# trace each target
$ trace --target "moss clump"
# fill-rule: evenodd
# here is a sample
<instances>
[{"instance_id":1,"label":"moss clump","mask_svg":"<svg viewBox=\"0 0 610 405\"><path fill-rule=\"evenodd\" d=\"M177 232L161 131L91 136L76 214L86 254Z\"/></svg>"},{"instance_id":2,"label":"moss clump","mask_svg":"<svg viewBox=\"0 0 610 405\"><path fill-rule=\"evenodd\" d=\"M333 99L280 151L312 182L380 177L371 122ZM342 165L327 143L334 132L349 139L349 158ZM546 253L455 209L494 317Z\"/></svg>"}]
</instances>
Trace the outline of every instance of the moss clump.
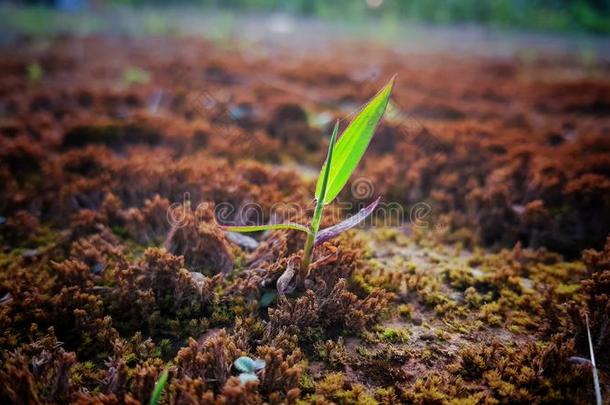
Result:
<instances>
[{"instance_id":1,"label":"moss clump","mask_svg":"<svg viewBox=\"0 0 610 405\"><path fill-rule=\"evenodd\" d=\"M406 320L410 319L412 317L413 311L413 306L409 304L402 304L398 306L398 313L400 317Z\"/></svg>"},{"instance_id":2,"label":"moss clump","mask_svg":"<svg viewBox=\"0 0 610 405\"><path fill-rule=\"evenodd\" d=\"M410 334L406 328L396 328L388 327L386 328L380 328L377 332L378 337L381 341L390 343L399 344L408 342Z\"/></svg>"}]
</instances>

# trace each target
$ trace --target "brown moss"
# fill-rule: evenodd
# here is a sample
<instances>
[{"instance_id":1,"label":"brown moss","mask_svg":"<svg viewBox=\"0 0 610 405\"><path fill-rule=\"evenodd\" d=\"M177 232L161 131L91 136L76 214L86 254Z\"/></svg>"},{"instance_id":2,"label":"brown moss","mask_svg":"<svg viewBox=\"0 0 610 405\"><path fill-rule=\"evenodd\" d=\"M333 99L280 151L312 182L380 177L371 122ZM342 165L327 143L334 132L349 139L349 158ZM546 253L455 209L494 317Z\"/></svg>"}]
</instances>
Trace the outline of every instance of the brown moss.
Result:
<instances>
[{"instance_id":1,"label":"brown moss","mask_svg":"<svg viewBox=\"0 0 610 405\"><path fill-rule=\"evenodd\" d=\"M607 384L607 247L602 247L609 229L607 116L607 87L592 79L566 84L562 71L588 76L569 60L548 60L525 68L517 63L433 55L408 59L398 53L375 53L383 76L407 77L410 84L396 83L391 107L356 175L335 204L326 207L323 228L345 215L342 202L363 203L356 180L365 176L385 202L401 204L404 215L415 202L428 201L433 211L417 228L351 232L316 248L306 291L260 306L261 299L276 291L277 280L291 262L299 261L305 234L292 230L253 235L259 246L251 252L230 243L214 223L215 207L230 207L219 220L239 224L289 220L306 224L312 213L313 174L301 167L287 169L285 163L320 165L325 144L321 112L343 116L375 93L379 83L362 81L368 47L336 47L330 55L303 56L292 68L293 54L277 49L279 64L264 58L243 58L242 54L196 39L155 39L155 49L168 56L167 62L150 53L150 42L128 39L121 49L95 36L55 39L34 52L51 75L34 89L24 85L23 67L34 43L27 41L0 62L4 114L0 127L0 403L71 403L128 404L147 403L155 380L166 366L171 374L162 401L170 404L413 403L589 403L592 399L589 367L570 364L569 356L588 357L584 313L588 314L605 393ZM153 112L148 104L160 95L152 86L108 87L107 79L125 60L145 66L163 91ZM258 383L241 384L232 363L238 355L267 360ZM73 57L75 43L101 56L85 69ZM209 108L201 103L203 93L215 99ZM590 247L581 261L564 262ZM54 78L73 77L69 88ZM395 225L410 225L405 214ZM251 72L266 72L264 80ZM157 248L165 240L169 251ZM261 210L247 211L255 202Z\"/></svg>"},{"instance_id":2,"label":"brown moss","mask_svg":"<svg viewBox=\"0 0 610 405\"><path fill-rule=\"evenodd\" d=\"M226 273L232 269L233 259L228 244L223 233L213 221L214 217L213 210L201 204L195 212L190 211L190 206L184 206L180 209L186 216L177 224L172 227L165 242L165 246L169 252L183 256L186 264L194 271L205 272L213 274Z\"/></svg>"},{"instance_id":3,"label":"brown moss","mask_svg":"<svg viewBox=\"0 0 610 405\"><path fill-rule=\"evenodd\" d=\"M584 371L571 364L568 359L573 348L570 342L563 342L561 337L556 336L547 347L532 343L519 347L515 345L506 345L495 342L488 344L479 344L463 348L460 353L459 362L453 365L451 369L464 379L466 389L473 389L469 382L482 379L487 389L492 396L502 401L529 401L538 398L543 401L553 401L582 396L582 384L586 379Z\"/></svg>"},{"instance_id":4,"label":"brown moss","mask_svg":"<svg viewBox=\"0 0 610 405\"><path fill-rule=\"evenodd\" d=\"M206 386L217 390L224 385L224 384L231 375L231 369L233 361L238 357L240 353L236 346L226 334L224 329L198 342L191 338L189 341L188 346L180 350L176 357L175 362L178 367L178 377L200 378Z\"/></svg>"},{"instance_id":5,"label":"brown moss","mask_svg":"<svg viewBox=\"0 0 610 405\"><path fill-rule=\"evenodd\" d=\"M324 330L328 330L331 334L333 329L344 330L355 332L361 331L377 321L386 307L391 295L381 290L375 290L368 296L360 301L355 294L348 291L345 280L341 279L331 288L323 284L318 285L312 290L308 290L303 297L291 301L285 298L281 298L277 308L269 310L271 334L274 334L282 330L287 330L291 333L299 335L302 340L309 341L314 340Z\"/></svg>"},{"instance_id":6,"label":"brown moss","mask_svg":"<svg viewBox=\"0 0 610 405\"><path fill-rule=\"evenodd\" d=\"M119 267L114 274L118 286L111 291L107 298L109 309L113 315L120 323L121 327L130 330L141 324L144 318L146 325L153 330L162 325L168 326L172 325L172 319L191 325L196 330L202 331L209 325L205 319L197 320L201 315L210 310L209 306L214 298L214 289L222 279L221 275L211 278L205 277L200 273L190 272L184 268L184 259L180 256L173 256L163 249L151 248L144 252L144 260L137 265Z\"/></svg>"},{"instance_id":7,"label":"brown moss","mask_svg":"<svg viewBox=\"0 0 610 405\"><path fill-rule=\"evenodd\" d=\"M73 390L70 379L70 369L76 361L76 355L72 352L66 352L57 341L51 329L49 335L24 346L13 352L5 352L2 356L3 365L0 371L0 400L7 403L28 403L63 402L68 401Z\"/></svg>"},{"instance_id":8,"label":"brown moss","mask_svg":"<svg viewBox=\"0 0 610 405\"><path fill-rule=\"evenodd\" d=\"M170 207L170 202L166 199L156 195L151 199L147 199L142 208L132 208L126 212L125 226L130 235L138 242L144 244L158 242L165 240L170 229L170 225L167 219L167 214Z\"/></svg>"},{"instance_id":9,"label":"brown moss","mask_svg":"<svg viewBox=\"0 0 610 405\"><path fill-rule=\"evenodd\" d=\"M596 359L600 365L608 364L610 358L608 354L610 350L610 252L610 236L603 250L599 251L588 250L583 253L583 259L587 267L587 278L581 282L584 298L583 304L571 303L571 313L575 328L578 350L585 357L589 357L586 323L586 316L588 316L590 329L593 341Z\"/></svg>"},{"instance_id":10,"label":"brown moss","mask_svg":"<svg viewBox=\"0 0 610 405\"><path fill-rule=\"evenodd\" d=\"M20 245L23 246L31 242L37 235L39 231L40 225L39 219L36 216L29 212L24 210L19 210L5 220L6 221L1 230L1 234L3 242L16 246Z\"/></svg>"}]
</instances>

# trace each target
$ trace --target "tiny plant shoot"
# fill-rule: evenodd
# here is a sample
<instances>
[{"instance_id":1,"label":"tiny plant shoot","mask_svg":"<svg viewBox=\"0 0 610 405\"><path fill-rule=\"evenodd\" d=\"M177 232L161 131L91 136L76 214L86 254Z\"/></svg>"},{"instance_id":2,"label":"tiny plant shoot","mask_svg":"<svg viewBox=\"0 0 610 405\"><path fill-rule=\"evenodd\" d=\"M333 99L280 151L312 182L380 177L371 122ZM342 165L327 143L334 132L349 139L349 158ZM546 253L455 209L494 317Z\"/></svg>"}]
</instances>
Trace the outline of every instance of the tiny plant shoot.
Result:
<instances>
[{"instance_id":1,"label":"tiny plant shoot","mask_svg":"<svg viewBox=\"0 0 610 405\"><path fill-rule=\"evenodd\" d=\"M593 343L589 326L588 314L585 314L585 318L590 354L590 361L592 368L593 377L594 389L596 400L596 405L602 405L603 401L602 402L601 390L599 381L599 377L594 354Z\"/></svg>"},{"instance_id":2,"label":"tiny plant shoot","mask_svg":"<svg viewBox=\"0 0 610 405\"><path fill-rule=\"evenodd\" d=\"M251 226L227 226L223 227L226 231L245 232L251 232L276 229L291 229L305 232L307 236L297 282L301 288L308 274L314 247L357 225L373 212L379 202L379 198L353 216L338 224L320 231L319 229L324 207L332 202L345 186L367 149L377 126L385 111L393 86L395 78L394 76L360 111L337 140L339 126L337 121L331 135L326 160L322 168L317 182L315 194L316 203L312 219L309 227L300 224L292 223L274 224Z\"/></svg>"},{"instance_id":3,"label":"tiny plant shoot","mask_svg":"<svg viewBox=\"0 0 610 405\"><path fill-rule=\"evenodd\" d=\"M154 387L149 404L152 405L158 405L168 379L168 370L166 367L162 372Z\"/></svg>"}]
</instances>

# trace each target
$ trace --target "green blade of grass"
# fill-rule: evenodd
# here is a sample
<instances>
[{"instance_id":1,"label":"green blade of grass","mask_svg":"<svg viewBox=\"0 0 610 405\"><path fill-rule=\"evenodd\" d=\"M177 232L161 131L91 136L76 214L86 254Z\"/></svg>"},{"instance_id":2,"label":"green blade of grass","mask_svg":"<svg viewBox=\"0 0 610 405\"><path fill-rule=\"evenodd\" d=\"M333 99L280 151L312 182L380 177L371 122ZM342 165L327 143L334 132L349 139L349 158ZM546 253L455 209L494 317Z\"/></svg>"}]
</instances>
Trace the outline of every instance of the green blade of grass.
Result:
<instances>
[{"instance_id":1,"label":"green blade of grass","mask_svg":"<svg viewBox=\"0 0 610 405\"><path fill-rule=\"evenodd\" d=\"M320 175L316 188L316 197L318 200L322 197L325 204L331 203L343 188L360 161L366 150L371 140L377 125L382 117L388 102L394 83L395 77L393 77L387 85L372 99L368 102L354 119L350 123L337 142L334 149L334 159L330 169L330 173L325 195L321 197L323 179ZM324 173L326 162L321 172Z\"/></svg>"},{"instance_id":2,"label":"green blade of grass","mask_svg":"<svg viewBox=\"0 0 610 405\"><path fill-rule=\"evenodd\" d=\"M320 185L320 190L316 197L316 202L309 233L304 246L303 257L298 277L297 283L302 284L306 278L311 260L316 236L320 225L324 208L324 201L330 174L330 170L333 166L332 161L334 149L336 145L336 138L338 133L339 123L338 120L335 124L329 143L326 161L321 171L318 181ZM289 289L284 284L280 284L280 280L288 272L288 268L278 281L278 291L282 294Z\"/></svg>"},{"instance_id":3,"label":"green blade of grass","mask_svg":"<svg viewBox=\"0 0 610 405\"><path fill-rule=\"evenodd\" d=\"M306 233L310 233L309 229L306 227L297 223L284 223L282 224L269 224L265 225L243 226L220 226L223 230L227 231L240 232L244 233L268 230L287 229L298 230Z\"/></svg>"},{"instance_id":4,"label":"green blade of grass","mask_svg":"<svg viewBox=\"0 0 610 405\"><path fill-rule=\"evenodd\" d=\"M166 367L162 372L159 378L155 384L150 401L149 405L156 405L158 404L168 379L168 370Z\"/></svg>"},{"instance_id":5,"label":"green blade of grass","mask_svg":"<svg viewBox=\"0 0 610 405\"><path fill-rule=\"evenodd\" d=\"M589 315L585 314L585 319L587 331L588 342L589 346L593 377L594 390L596 399L596 405L602 405L603 401L602 402L601 390L599 381L599 377L594 354L593 343L589 326L588 316Z\"/></svg>"},{"instance_id":6,"label":"green blade of grass","mask_svg":"<svg viewBox=\"0 0 610 405\"><path fill-rule=\"evenodd\" d=\"M320 191L316 193L316 199L325 201L324 200L327 193L328 182L330 177L330 170L333 166L332 164L333 152L336 145L336 139L338 132L339 125L339 121L337 120L330 138L326 161L321 171L321 174L318 183L320 183Z\"/></svg>"}]
</instances>

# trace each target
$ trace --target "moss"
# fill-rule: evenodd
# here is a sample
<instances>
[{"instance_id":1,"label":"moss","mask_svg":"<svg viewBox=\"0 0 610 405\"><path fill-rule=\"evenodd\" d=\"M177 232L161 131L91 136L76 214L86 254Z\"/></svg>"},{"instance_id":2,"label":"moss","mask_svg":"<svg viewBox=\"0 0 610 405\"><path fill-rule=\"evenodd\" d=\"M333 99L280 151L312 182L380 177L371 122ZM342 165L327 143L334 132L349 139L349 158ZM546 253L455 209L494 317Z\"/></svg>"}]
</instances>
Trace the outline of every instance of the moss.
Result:
<instances>
[{"instance_id":1,"label":"moss","mask_svg":"<svg viewBox=\"0 0 610 405\"><path fill-rule=\"evenodd\" d=\"M446 332L440 329L437 329L435 333L437 338L442 341L446 341L448 340L450 335Z\"/></svg>"},{"instance_id":2,"label":"moss","mask_svg":"<svg viewBox=\"0 0 610 405\"><path fill-rule=\"evenodd\" d=\"M578 284L560 284L555 288L555 293L563 300L574 299L581 289L581 286Z\"/></svg>"},{"instance_id":3,"label":"moss","mask_svg":"<svg viewBox=\"0 0 610 405\"><path fill-rule=\"evenodd\" d=\"M377 332L377 335L381 341L397 344L404 343L408 342L410 335L409 331L405 328L383 328Z\"/></svg>"},{"instance_id":4,"label":"moss","mask_svg":"<svg viewBox=\"0 0 610 405\"><path fill-rule=\"evenodd\" d=\"M121 238L123 239L127 239L130 235L128 229L124 227L116 225L111 228L114 234L115 234Z\"/></svg>"},{"instance_id":5,"label":"moss","mask_svg":"<svg viewBox=\"0 0 610 405\"><path fill-rule=\"evenodd\" d=\"M448 400L447 396L442 391L442 385L445 383L440 376L432 375L425 378L418 378L410 389L403 392L403 397L407 402L418 403L442 403Z\"/></svg>"},{"instance_id":6,"label":"moss","mask_svg":"<svg viewBox=\"0 0 610 405\"><path fill-rule=\"evenodd\" d=\"M443 270L443 273L450 284L453 288L463 291L469 287L475 285L477 279L473 276L471 271L467 268L461 267L450 267Z\"/></svg>"},{"instance_id":7,"label":"moss","mask_svg":"<svg viewBox=\"0 0 610 405\"><path fill-rule=\"evenodd\" d=\"M343 369L349 362L349 360L344 343L343 338L339 337L337 341L329 340L322 342L316 342L314 346L319 357L326 362L331 369Z\"/></svg>"},{"instance_id":8,"label":"moss","mask_svg":"<svg viewBox=\"0 0 610 405\"><path fill-rule=\"evenodd\" d=\"M496 302L492 302L484 305L480 308L479 317L482 321L486 322L490 326L501 326L503 320L501 313L501 308L500 304Z\"/></svg>"},{"instance_id":9,"label":"moss","mask_svg":"<svg viewBox=\"0 0 610 405\"><path fill-rule=\"evenodd\" d=\"M360 275L354 275L349 279L349 283L348 285L350 290L355 292L358 296L362 297L367 295L371 293L374 287L369 284L365 280L364 276Z\"/></svg>"},{"instance_id":10,"label":"moss","mask_svg":"<svg viewBox=\"0 0 610 405\"><path fill-rule=\"evenodd\" d=\"M398 403L398 396L394 387L382 387L376 389L374 395L375 399L377 400L379 404L388 405Z\"/></svg>"},{"instance_id":11,"label":"moss","mask_svg":"<svg viewBox=\"0 0 610 405\"><path fill-rule=\"evenodd\" d=\"M477 308L481 306L483 302L483 297L478 293L474 287L469 287L465 290L464 294L464 298L465 302L469 307L473 308Z\"/></svg>"},{"instance_id":12,"label":"moss","mask_svg":"<svg viewBox=\"0 0 610 405\"><path fill-rule=\"evenodd\" d=\"M274 66L262 60L247 60L195 40L187 53L172 55L170 71L200 63L200 69L186 69L179 83L163 83L177 96L163 102L163 115L148 112L149 86L105 90L101 79L71 63L74 38L58 40L36 52L42 60L55 61L53 75L76 78L71 89L58 89L52 81L42 80L36 88L24 86L26 77L17 77L7 91L6 113L0 131L0 403L149 403L151 389L164 367L170 371L165 399L173 403L247 404L492 403L591 403L590 368L570 362L570 356L589 356L584 314L588 315L603 384L608 381L608 247L602 246L609 229L608 139L598 130L605 117L581 118L606 106L605 87L585 76L583 83L537 83L554 65L529 66L527 87L512 79L511 86L497 85L498 77L518 77L521 68L510 61L446 60L430 55L421 62L436 69L409 69L402 56L385 52L383 66L399 66L421 91L405 96L408 89L397 85L395 101L404 99L436 119L426 121L425 128L405 131L396 115L380 125L371 150L373 158L361 171L384 199L408 208L417 200L426 200L433 209L428 217L394 228L376 226L351 231L315 249L308 290L278 298L263 309L255 305L267 291L273 291L288 262L299 258L305 235L287 230L256 235L258 247L241 249L215 224L220 208L230 206L239 211L255 202L261 206L261 223L282 219L307 223L313 184L279 161L320 162L324 127L311 129L303 110L317 110L313 99L304 104L299 90L279 92L248 80L249 72L264 69L293 83L329 100L358 101L370 90L350 79L342 59L308 61L301 67ZM241 385L232 362L243 354L267 362L257 384ZM113 61L100 59L99 71L116 71L115 61L141 61L151 45L127 42ZM192 97L201 72L214 83L207 91L224 93L202 112ZM152 76L163 80L169 65L147 56L145 66ZM13 52L1 69L27 66L28 40L24 52ZM327 206L324 228L345 214L338 203ZM550 117L564 112L565 124L549 118L528 129L537 108ZM247 220L250 210L222 213L227 222ZM109 45L92 36L85 41L92 51ZM456 102L469 104L467 119L458 119ZM520 106L520 118L505 114L507 102ZM460 80L437 81L438 73L460 73ZM347 191L340 202L362 203ZM566 143L564 135L574 132L587 133ZM582 247L596 247L579 258Z\"/></svg>"},{"instance_id":13,"label":"moss","mask_svg":"<svg viewBox=\"0 0 610 405\"><path fill-rule=\"evenodd\" d=\"M316 390L319 394L331 397L336 393L342 391L344 383L344 378L343 374L339 373L332 373L328 375L322 380L316 384Z\"/></svg>"},{"instance_id":14,"label":"moss","mask_svg":"<svg viewBox=\"0 0 610 405\"><path fill-rule=\"evenodd\" d=\"M301 377L299 381L299 388L305 393L310 393L314 391L315 389L315 382L308 374L304 373Z\"/></svg>"},{"instance_id":15,"label":"moss","mask_svg":"<svg viewBox=\"0 0 610 405\"><path fill-rule=\"evenodd\" d=\"M398 240L405 240L401 236L405 237L395 228L383 227L381 228L377 228L373 235L377 240L386 242L398 243Z\"/></svg>"},{"instance_id":16,"label":"moss","mask_svg":"<svg viewBox=\"0 0 610 405\"><path fill-rule=\"evenodd\" d=\"M413 306L409 304L400 304L397 309L400 316L402 318L406 320L410 319L413 313Z\"/></svg>"},{"instance_id":17,"label":"moss","mask_svg":"<svg viewBox=\"0 0 610 405\"><path fill-rule=\"evenodd\" d=\"M323 397L337 402L338 403L349 405L373 405L378 403L372 395L368 393L368 392L364 386L360 384L347 384L343 375L338 373L332 373L316 384L316 392L319 397Z\"/></svg>"},{"instance_id":18,"label":"moss","mask_svg":"<svg viewBox=\"0 0 610 405\"><path fill-rule=\"evenodd\" d=\"M452 316L455 312L459 310L459 306L458 306L457 302L447 299L444 302L439 304L434 307L434 312L440 317L448 317Z\"/></svg>"}]
</instances>

